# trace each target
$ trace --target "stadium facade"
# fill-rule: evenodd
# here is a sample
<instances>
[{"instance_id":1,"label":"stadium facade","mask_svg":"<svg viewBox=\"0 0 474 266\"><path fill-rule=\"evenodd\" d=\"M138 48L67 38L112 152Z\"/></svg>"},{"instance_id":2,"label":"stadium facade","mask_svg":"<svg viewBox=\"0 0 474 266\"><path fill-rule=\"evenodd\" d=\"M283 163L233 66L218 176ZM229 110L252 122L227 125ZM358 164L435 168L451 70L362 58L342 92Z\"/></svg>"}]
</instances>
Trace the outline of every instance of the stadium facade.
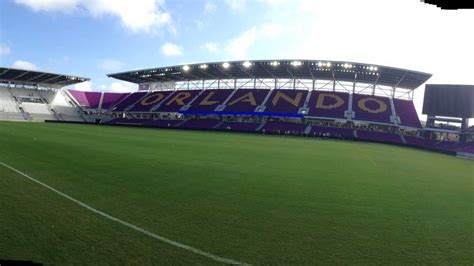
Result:
<instances>
[{"instance_id":1,"label":"stadium facade","mask_svg":"<svg viewBox=\"0 0 474 266\"><path fill-rule=\"evenodd\" d=\"M254 61L219 62L172 66L110 74L109 77L137 84L138 91L129 93L86 92L61 88L88 79L64 75L46 76L50 73L31 72L2 68L0 74L1 86L0 91L1 105L8 106L8 110L0 108L0 119L76 121L101 124L246 132L360 140L413 146L467 156L474 153L473 128L425 126L421 123L413 103L413 92L430 78L431 74L410 70L362 63L309 60L264 60ZM39 116L40 112L33 113L31 105L42 106L42 111L48 116Z\"/></svg>"}]
</instances>

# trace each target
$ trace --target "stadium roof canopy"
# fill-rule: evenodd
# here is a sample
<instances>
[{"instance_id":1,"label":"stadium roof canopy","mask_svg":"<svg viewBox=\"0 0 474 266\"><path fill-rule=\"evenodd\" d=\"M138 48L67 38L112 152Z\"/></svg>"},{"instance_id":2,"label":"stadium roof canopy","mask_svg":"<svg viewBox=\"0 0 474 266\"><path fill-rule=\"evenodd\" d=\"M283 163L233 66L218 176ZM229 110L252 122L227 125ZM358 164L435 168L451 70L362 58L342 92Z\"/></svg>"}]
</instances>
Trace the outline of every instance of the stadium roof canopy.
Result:
<instances>
[{"instance_id":1,"label":"stadium roof canopy","mask_svg":"<svg viewBox=\"0 0 474 266\"><path fill-rule=\"evenodd\" d=\"M415 89L427 81L432 75L427 73L397 68L369 64L335 61L301 60L258 60L256 61L244 61L220 62L170 66L109 74L108 77L139 84L145 83L201 80L218 79L251 79L255 78L262 79L306 79L329 80L345 81L361 83L374 84L407 89Z\"/></svg>"},{"instance_id":2,"label":"stadium roof canopy","mask_svg":"<svg viewBox=\"0 0 474 266\"><path fill-rule=\"evenodd\" d=\"M0 67L0 82L9 82L19 84L36 84L47 85L56 87L60 87L74 84L79 83L90 80L89 78L85 78L76 76L67 75L36 71L29 70L25 70L10 68Z\"/></svg>"}]
</instances>

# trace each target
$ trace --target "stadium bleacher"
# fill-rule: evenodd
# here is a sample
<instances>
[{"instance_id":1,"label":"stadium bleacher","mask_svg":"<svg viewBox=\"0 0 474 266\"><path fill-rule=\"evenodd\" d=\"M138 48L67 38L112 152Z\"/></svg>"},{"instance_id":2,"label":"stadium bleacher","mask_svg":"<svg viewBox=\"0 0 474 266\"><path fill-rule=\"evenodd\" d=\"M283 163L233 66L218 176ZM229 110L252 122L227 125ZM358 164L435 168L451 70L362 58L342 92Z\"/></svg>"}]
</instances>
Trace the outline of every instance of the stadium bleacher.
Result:
<instances>
[{"instance_id":1,"label":"stadium bleacher","mask_svg":"<svg viewBox=\"0 0 474 266\"><path fill-rule=\"evenodd\" d=\"M273 113L294 114L298 113L299 108L303 107L306 97L308 93L308 90L299 90L278 89L274 90L273 89L268 101L265 103L265 112Z\"/></svg>"},{"instance_id":2,"label":"stadium bleacher","mask_svg":"<svg viewBox=\"0 0 474 266\"><path fill-rule=\"evenodd\" d=\"M352 110L354 113L354 120L367 121L373 122L388 123L392 123L390 118L392 114L390 102L390 99L385 97L364 95L358 94L353 94L352 106Z\"/></svg>"},{"instance_id":3,"label":"stadium bleacher","mask_svg":"<svg viewBox=\"0 0 474 266\"><path fill-rule=\"evenodd\" d=\"M207 90L202 93L193 103L191 107L187 110L196 111L214 111L219 105L223 104L225 100L229 97L233 90L229 89L215 89L211 90Z\"/></svg>"},{"instance_id":4,"label":"stadium bleacher","mask_svg":"<svg viewBox=\"0 0 474 266\"><path fill-rule=\"evenodd\" d=\"M111 93L105 92L107 93L104 93L102 102L101 107L101 109L106 110L108 110L110 107L119 102L124 98L128 96L131 93Z\"/></svg>"},{"instance_id":5,"label":"stadium bleacher","mask_svg":"<svg viewBox=\"0 0 474 266\"><path fill-rule=\"evenodd\" d=\"M417 128L421 128L422 126L418 117L413 101L409 100L395 99L393 99L395 109L395 113L396 113L400 120L400 124L406 126Z\"/></svg>"},{"instance_id":6,"label":"stadium bleacher","mask_svg":"<svg viewBox=\"0 0 474 266\"><path fill-rule=\"evenodd\" d=\"M249 113L254 112L257 106L261 105L270 91L269 89L239 89L228 101L224 110L224 111L228 112L243 113Z\"/></svg>"},{"instance_id":7,"label":"stadium bleacher","mask_svg":"<svg viewBox=\"0 0 474 266\"><path fill-rule=\"evenodd\" d=\"M249 74L250 69L232 74L215 69L212 76L198 72L188 76L182 72L174 72L172 79L166 69L142 70L148 74L139 75L140 71L117 73L109 76L139 84L140 91L125 93L94 92L71 89L29 89L24 86L0 88L0 120L38 121L51 120L74 121L156 127L255 132L270 134L301 135L315 137L353 139L408 145L430 149L454 152L462 151L472 152L472 144L462 143L450 135L460 128L446 128L447 132L437 134L425 133L410 95L403 99L396 97L394 86L403 85L405 91L411 92L429 78L430 74L384 68L384 72L377 73L380 84L391 87L393 93L376 93L377 84L373 84L375 78L361 70L360 81L366 84L364 89L356 90L357 81L344 69L339 73L335 68L330 78L325 71L307 75L290 67L282 72L262 61L258 68L266 71ZM60 86L77 83L88 79L58 75L57 79L64 78L66 82ZM268 79L267 73L274 78L269 85L256 86L265 82L257 78L261 74ZM347 82L353 82L352 91L343 85L336 88L338 79ZM317 89L315 75L330 81ZM297 78L312 80L312 86L308 83L304 86L297 86ZM472 133L466 131L461 134L471 134L469 138L463 138L463 142L473 141ZM190 84L190 80L202 81L202 85ZM293 82L278 83L280 76L284 80L293 80ZM238 79L254 79L251 83L247 81L239 83ZM217 82L204 83L211 77ZM405 80L406 72L410 72L411 78ZM370 88L371 95L360 93L367 93L366 88ZM176 85L175 82L189 82L185 84ZM393 75L397 76L397 82L393 81ZM311 67L310 71L321 71ZM225 78L233 82L222 82ZM344 63L337 66L344 68ZM236 75L232 80L229 75ZM209 67L216 68L218 64ZM387 97L380 95L392 95Z\"/></svg>"},{"instance_id":8,"label":"stadium bleacher","mask_svg":"<svg viewBox=\"0 0 474 266\"><path fill-rule=\"evenodd\" d=\"M345 113L348 109L349 99L349 94L340 92L323 92L313 91L310 98L308 105L309 109L308 115L310 116L332 118L336 118L345 119Z\"/></svg>"}]
</instances>

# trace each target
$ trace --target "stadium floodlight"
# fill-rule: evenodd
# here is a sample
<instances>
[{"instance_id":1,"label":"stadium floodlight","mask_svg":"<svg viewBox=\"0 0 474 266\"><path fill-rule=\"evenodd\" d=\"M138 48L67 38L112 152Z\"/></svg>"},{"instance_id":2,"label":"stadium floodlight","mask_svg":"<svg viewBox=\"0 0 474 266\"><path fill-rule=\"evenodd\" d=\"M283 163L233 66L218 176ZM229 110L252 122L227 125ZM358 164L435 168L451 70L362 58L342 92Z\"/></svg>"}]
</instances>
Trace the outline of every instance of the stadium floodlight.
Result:
<instances>
[{"instance_id":1,"label":"stadium floodlight","mask_svg":"<svg viewBox=\"0 0 474 266\"><path fill-rule=\"evenodd\" d=\"M343 66L344 68L349 69L347 68L352 68L353 66L353 65L348 63L344 63Z\"/></svg>"},{"instance_id":2,"label":"stadium floodlight","mask_svg":"<svg viewBox=\"0 0 474 266\"><path fill-rule=\"evenodd\" d=\"M326 65L327 67L331 67L331 62L327 62Z\"/></svg>"},{"instance_id":3,"label":"stadium floodlight","mask_svg":"<svg viewBox=\"0 0 474 266\"><path fill-rule=\"evenodd\" d=\"M300 61L292 61L291 64L292 66L297 67L302 65L302 62Z\"/></svg>"},{"instance_id":4,"label":"stadium floodlight","mask_svg":"<svg viewBox=\"0 0 474 266\"><path fill-rule=\"evenodd\" d=\"M223 68L226 69L230 67L230 64L228 62L224 62L222 65Z\"/></svg>"},{"instance_id":5,"label":"stadium floodlight","mask_svg":"<svg viewBox=\"0 0 474 266\"><path fill-rule=\"evenodd\" d=\"M244 67L248 68L252 66L252 63L248 61L245 61L243 64Z\"/></svg>"},{"instance_id":6,"label":"stadium floodlight","mask_svg":"<svg viewBox=\"0 0 474 266\"><path fill-rule=\"evenodd\" d=\"M323 65L323 63L322 62L318 62L318 67L322 67Z\"/></svg>"},{"instance_id":7,"label":"stadium floodlight","mask_svg":"<svg viewBox=\"0 0 474 266\"><path fill-rule=\"evenodd\" d=\"M275 67L281 64L277 61L274 61L269 64Z\"/></svg>"},{"instance_id":8,"label":"stadium floodlight","mask_svg":"<svg viewBox=\"0 0 474 266\"><path fill-rule=\"evenodd\" d=\"M185 65L181 68L185 71L187 71L191 68L187 65Z\"/></svg>"},{"instance_id":9,"label":"stadium floodlight","mask_svg":"<svg viewBox=\"0 0 474 266\"><path fill-rule=\"evenodd\" d=\"M374 67L374 71L377 71L378 69L375 65Z\"/></svg>"},{"instance_id":10,"label":"stadium floodlight","mask_svg":"<svg viewBox=\"0 0 474 266\"><path fill-rule=\"evenodd\" d=\"M202 64L198 67L201 69L207 69L208 65L206 64Z\"/></svg>"}]
</instances>

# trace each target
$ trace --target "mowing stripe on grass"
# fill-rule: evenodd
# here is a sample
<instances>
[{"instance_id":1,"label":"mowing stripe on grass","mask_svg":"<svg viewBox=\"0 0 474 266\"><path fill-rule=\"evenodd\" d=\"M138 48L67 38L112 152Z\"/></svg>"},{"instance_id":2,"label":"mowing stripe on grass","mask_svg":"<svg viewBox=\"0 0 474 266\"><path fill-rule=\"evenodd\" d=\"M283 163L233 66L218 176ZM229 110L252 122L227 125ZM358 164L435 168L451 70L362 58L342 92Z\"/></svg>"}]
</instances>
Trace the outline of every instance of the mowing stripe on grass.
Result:
<instances>
[{"instance_id":1,"label":"mowing stripe on grass","mask_svg":"<svg viewBox=\"0 0 474 266\"><path fill-rule=\"evenodd\" d=\"M0 164L9 169L17 173L42 186L79 205L89 210L110 220L114 221L141 233L171 245L191 252L208 258L218 262L229 264L242 265L247 265L247 264L230 259L218 256L201 250L169 239L151 232L127 222L108 214L94 208L64 193L48 185L9 165L5 163L0 161Z\"/></svg>"}]
</instances>

